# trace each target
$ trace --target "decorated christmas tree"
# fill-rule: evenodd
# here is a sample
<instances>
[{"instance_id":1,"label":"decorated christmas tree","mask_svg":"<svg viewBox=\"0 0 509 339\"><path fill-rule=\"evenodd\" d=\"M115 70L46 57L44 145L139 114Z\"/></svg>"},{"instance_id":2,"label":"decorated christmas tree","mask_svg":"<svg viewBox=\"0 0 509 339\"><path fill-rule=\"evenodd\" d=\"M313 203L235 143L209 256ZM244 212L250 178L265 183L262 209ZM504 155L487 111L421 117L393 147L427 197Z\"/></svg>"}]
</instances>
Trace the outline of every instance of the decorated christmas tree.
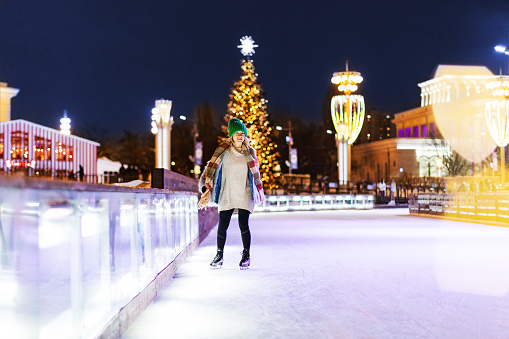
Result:
<instances>
[{"instance_id":1,"label":"decorated christmas tree","mask_svg":"<svg viewBox=\"0 0 509 339\"><path fill-rule=\"evenodd\" d=\"M242 76L233 86L228 105L228 112L224 118L226 125L231 118L237 118L243 121L248 130L248 135L251 141L251 146L256 150L259 163L261 178L265 185L266 189L278 188L281 177L281 170L278 161L277 145L272 141L273 133L273 128L269 125L267 110L267 100L265 100L263 91L258 81L253 62L250 56L254 55L254 48L257 47L251 37L243 37L239 47L244 57L241 62ZM223 131L227 134L226 126L223 126Z\"/></svg>"}]
</instances>

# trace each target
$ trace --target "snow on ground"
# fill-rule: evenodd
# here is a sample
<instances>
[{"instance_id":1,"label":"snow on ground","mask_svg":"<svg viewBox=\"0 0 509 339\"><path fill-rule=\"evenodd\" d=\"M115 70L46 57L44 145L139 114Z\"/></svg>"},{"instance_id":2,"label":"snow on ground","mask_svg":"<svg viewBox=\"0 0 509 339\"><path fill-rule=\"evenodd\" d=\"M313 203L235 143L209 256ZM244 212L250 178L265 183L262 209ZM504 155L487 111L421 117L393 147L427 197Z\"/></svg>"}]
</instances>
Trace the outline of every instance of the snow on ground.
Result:
<instances>
[{"instance_id":1,"label":"snow on ground","mask_svg":"<svg viewBox=\"0 0 509 339\"><path fill-rule=\"evenodd\" d=\"M175 278L129 329L123 338L410 338L509 338L509 228L414 217L408 216L408 208L364 211L349 210L337 211L258 213L252 215L250 221L252 237L251 270L240 271L238 267L242 246L236 217L232 218L225 250L225 264L221 270L211 270L208 266L215 254L216 228L179 269Z\"/></svg>"}]
</instances>

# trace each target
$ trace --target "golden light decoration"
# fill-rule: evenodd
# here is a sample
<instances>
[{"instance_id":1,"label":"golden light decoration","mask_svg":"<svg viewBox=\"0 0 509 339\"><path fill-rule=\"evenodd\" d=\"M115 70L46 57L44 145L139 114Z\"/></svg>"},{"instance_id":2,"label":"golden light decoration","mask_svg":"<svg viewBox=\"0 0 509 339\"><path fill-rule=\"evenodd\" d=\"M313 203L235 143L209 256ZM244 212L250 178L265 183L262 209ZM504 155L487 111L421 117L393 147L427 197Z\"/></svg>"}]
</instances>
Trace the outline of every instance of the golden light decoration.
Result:
<instances>
[{"instance_id":1,"label":"golden light decoration","mask_svg":"<svg viewBox=\"0 0 509 339\"><path fill-rule=\"evenodd\" d=\"M348 70L348 62L346 65L346 71L342 72L334 72L331 82L338 85L338 91L345 93L342 95L334 96L331 101L331 113L334 126L338 135L347 140L349 144L353 144L357 138L361 130L364 118L365 110L364 98L360 95L352 95L350 94L358 90L358 86L363 80L363 78L359 72L351 71ZM344 126L344 125L349 128L345 133ZM344 137L347 132L347 138Z\"/></svg>"},{"instance_id":2,"label":"golden light decoration","mask_svg":"<svg viewBox=\"0 0 509 339\"><path fill-rule=\"evenodd\" d=\"M350 95L350 93L355 92L358 88L358 84L362 82L363 78L359 72L349 71L348 70L344 72L338 72L334 73L331 82L338 85L338 90L345 93L345 95Z\"/></svg>"},{"instance_id":3,"label":"golden light decoration","mask_svg":"<svg viewBox=\"0 0 509 339\"><path fill-rule=\"evenodd\" d=\"M363 124L365 109L364 98L360 95L339 95L333 97L331 101L331 111L333 123L337 134L346 140L350 144L354 143L360 133ZM347 129L345 132L345 125Z\"/></svg>"},{"instance_id":4,"label":"golden light decoration","mask_svg":"<svg viewBox=\"0 0 509 339\"><path fill-rule=\"evenodd\" d=\"M501 153L501 181L502 185L505 185L505 148L509 143L509 82L508 77L501 77L499 79L487 83L487 89L490 90L493 95L493 100L486 103L485 112L486 121L491 135L496 144L500 147Z\"/></svg>"},{"instance_id":5,"label":"golden light decoration","mask_svg":"<svg viewBox=\"0 0 509 339\"><path fill-rule=\"evenodd\" d=\"M364 118L365 110L364 99L362 95L351 95L358 90L358 85L364 80L359 72L349 71L347 62L345 72L335 72L331 80L332 83L338 85L338 90L344 94L335 96L331 100L331 113L332 119L336 132L338 151L338 172L340 184L346 184L350 179L350 150L348 145L353 144L357 138L361 130Z\"/></svg>"}]
</instances>

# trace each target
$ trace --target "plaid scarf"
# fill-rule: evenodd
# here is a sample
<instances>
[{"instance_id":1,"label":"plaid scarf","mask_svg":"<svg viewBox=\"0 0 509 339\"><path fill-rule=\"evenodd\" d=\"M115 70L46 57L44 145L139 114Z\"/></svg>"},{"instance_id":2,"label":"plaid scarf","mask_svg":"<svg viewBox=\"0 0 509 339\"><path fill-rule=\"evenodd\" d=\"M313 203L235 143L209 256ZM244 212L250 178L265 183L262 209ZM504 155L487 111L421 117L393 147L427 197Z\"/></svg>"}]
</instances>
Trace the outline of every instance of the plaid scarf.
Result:
<instances>
[{"instance_id":1,"label":"plaid scarf","mask_svg":"<svg viewBox=\"0 0 509 339\"><path fill-rule=\"evenodd\" d=\"M254 156L255 152L253 148L249 144L246 137L246 141L242 143L241 152L243 154L249 169L252 173L255 185L262 201L264 199L263 186L258 167L258 161L256 156ZM213 187L214 174L221 161L225 155L227 150L232 147L233 140L230 138L222 142L216 149L210 161L208 162L204 171L205 183ZM198 204L199 209L204 209L210 200L211 193L208 189L202 196Z\"/></svg>"}]
</instances>

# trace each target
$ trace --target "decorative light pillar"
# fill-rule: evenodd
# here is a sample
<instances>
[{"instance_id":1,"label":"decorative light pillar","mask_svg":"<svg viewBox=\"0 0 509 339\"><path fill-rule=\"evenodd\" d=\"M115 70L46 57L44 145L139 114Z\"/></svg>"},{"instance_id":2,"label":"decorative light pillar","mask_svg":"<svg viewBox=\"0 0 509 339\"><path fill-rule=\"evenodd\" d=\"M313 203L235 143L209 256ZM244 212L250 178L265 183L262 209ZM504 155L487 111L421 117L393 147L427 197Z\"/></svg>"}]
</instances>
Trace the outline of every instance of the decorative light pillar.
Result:
<instances>
[{"instance_id":1,"label":"decorative light pillar","mask_svg":"<svg viewBox=\"0 0 509 339\"><path fill-rule=\"evenodd\" d=\"M62 134L66 135L70 135L71 121L71 119L67 117L67 110L64 110L64 116L60 120L61 126L60 124L61 132Z\"/></svg>"},{"instance_id":2,"label":"decorative light pillar","mask_svg":"<svg viewBox=\"0 0 509 339\"><path fill-rule=\"evenodd\" d=\"M361 130L364 118L365 110L364 98L360 95L352 95L358 88L358 84L362 82L363 78L359 72L348 71L348 62L346 65L346 71L334 73L331 82L338 85L338 90L344 94L335 96L331 99L331 110L332 120L337 133L336 138L338 149L338 159L339 185L346 185L350 180L351 156L351 146L357 138Z\"/></svg>"},{"instance_id":3,"label":"decorative light pillar","mask_svg":"<svg viewBox=\"0 0 509 339\"><path fill-rule=\"evenodd\" d=\"M492 90L493 100L486 103L485 110L486 119L489 131L495 142L499 146L501 153L501 180L502 186L505 186L505 148L509 143L509 76L500 76L497 80L487 83L487 89Z\"/></svg>"},{"instance_id":4,"label":"decorative light pillar","mask_svg":"<svg viewBox=\"0 0 509 339\"><path fill-rule=\"evenodd\" d=\"M172 106L172 101L161 99L155 101L155 106L152 110L152 125L151 131L156 137L156 168L162 168L170 170L171 168L171 130L173 123L173 118L170 114Z\"/></svg>"}]
</instances>

